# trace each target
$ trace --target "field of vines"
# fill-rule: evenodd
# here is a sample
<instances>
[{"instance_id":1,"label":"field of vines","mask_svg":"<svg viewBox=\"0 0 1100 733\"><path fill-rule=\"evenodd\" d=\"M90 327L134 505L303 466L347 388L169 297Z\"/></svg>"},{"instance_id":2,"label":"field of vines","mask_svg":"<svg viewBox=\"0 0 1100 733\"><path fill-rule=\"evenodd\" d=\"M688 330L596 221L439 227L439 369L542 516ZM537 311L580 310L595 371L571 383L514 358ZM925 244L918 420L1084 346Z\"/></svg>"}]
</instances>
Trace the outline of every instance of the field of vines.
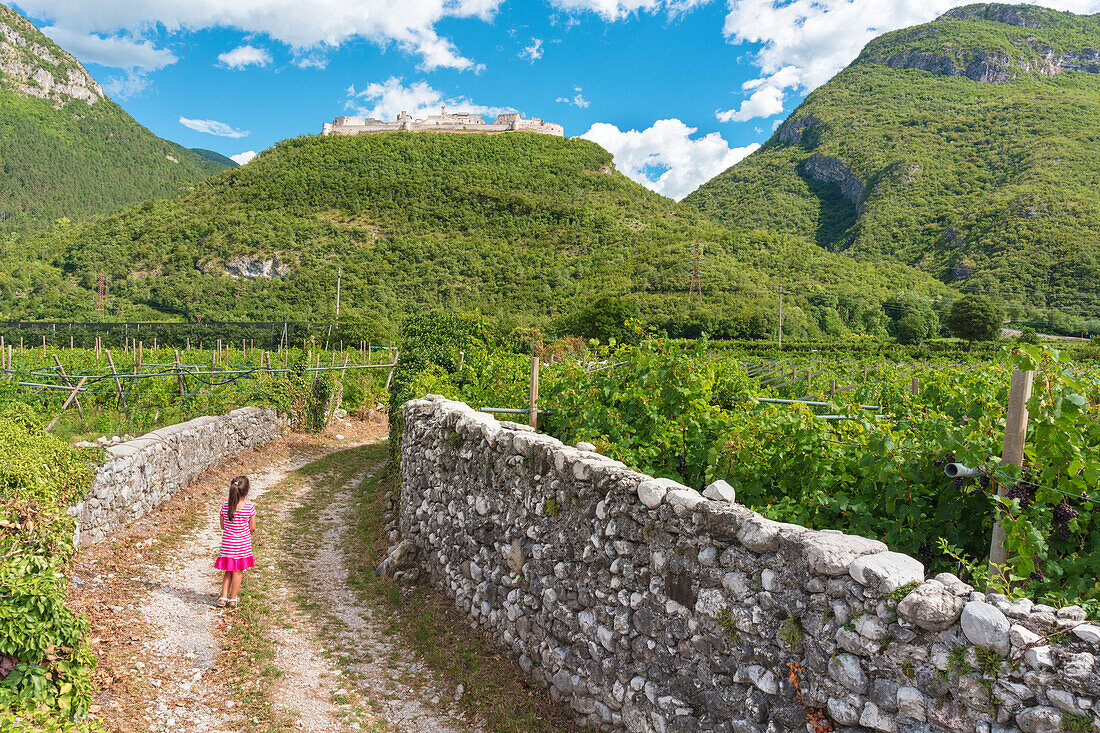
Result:
<instances>
[{"instance_id":1,"label":"field of vines","mask_svg":"<svg viewBox=\"0 0 1100 733\"><path fill-rule=\"evenodd\" d=\"M289 415L299 429L315 429L337 408L353 414L375 408L383 399L392 353L388 350L328 350L304 346L272 352L254 348L180 349L122 347L108 355L107 350L42 346L9 351L10 365L0 376L0 406L17 401L31 406L47 421L58 418L49 432L76 440L139 434L201 415L220 414L245 405L272 406ZM71 401L73 386L81 389Z\"/></svg>"},{"instance_id":2,"label":"field of vines","mask_svg":"<svg viewBox=\"0 0 1100 733\"><path fill-rule=\"evenodd\" d=\"M735 487L739 501L773 519L875 537L922 560L930 572L952 571L977 585L1058 605L1080 603L1095 617L1100 611L1100 489L1100 371L1034 346L1012 345L979 360L963 353L907 362L809 351L777 358L712 349L706 341L682 345L649 339L637 346L599 347L576 343L544 347L540 378L540 428L569 443L588 441L603 453L646 473L671 478L700 490L719 478ZM395 403L412 395L435 391L476 407L526 408L531 357L489 344L475 334L463 344L462 368L458 370L457 341L439 340L429 356L403 370ZM1036 369L1024 468L999 465L1012 368ZM1011 569L990 579L985 564L996 514L1006 530ZM984 477L949 479L943 470L948 461L987 469ZM999 484L1010 498L996 496Z\"/></svg>"}]
</instances>

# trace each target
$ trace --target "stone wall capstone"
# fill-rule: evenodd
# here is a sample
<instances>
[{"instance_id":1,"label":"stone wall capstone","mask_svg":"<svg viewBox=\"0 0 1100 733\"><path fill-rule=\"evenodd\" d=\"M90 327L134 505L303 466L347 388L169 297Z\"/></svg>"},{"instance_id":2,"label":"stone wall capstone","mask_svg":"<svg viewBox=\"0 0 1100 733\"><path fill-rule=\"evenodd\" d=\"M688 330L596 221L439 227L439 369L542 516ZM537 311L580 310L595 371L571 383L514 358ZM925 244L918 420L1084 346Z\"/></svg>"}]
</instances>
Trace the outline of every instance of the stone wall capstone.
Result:
<instances>
[{"instance_id":1,"label":"stone wall capstone","mask_svg":"<svg viewBox=\"0 0 1100 733\"><path fill-rule=\"evenodd\" d=\"M246 406L221 416L206 416L156 430L133 440L106 449L107 461L97 469L92 484L83 501L68 510L78 519L76 543L97 543L115 530L139 518L165 501L195 478L226 459L282 436L288 429L286 421L278 417L274 410Z\"/></svg>"},{"instance_id":2,"label":"stone wall capstone","mask_svg":"<svg viewBox=\"0 0 1100 733\"><path fill-rule=\"evenodd\" d=\"M689 731L759 732L834 730L982 732L1100 730L1100 625L1087 623L1081 607L1056 608L979 592L949 573L926 579L922 564L871 539L772 521L732 501L732 488L719 482L702 495L671 480L650 478L609 459L434 395L405 404L399 521L402 538L390 557L413 557L420 570L475 623L499 639L531 676L593 729L677 733Z\"/></svg>"}]
</instances>

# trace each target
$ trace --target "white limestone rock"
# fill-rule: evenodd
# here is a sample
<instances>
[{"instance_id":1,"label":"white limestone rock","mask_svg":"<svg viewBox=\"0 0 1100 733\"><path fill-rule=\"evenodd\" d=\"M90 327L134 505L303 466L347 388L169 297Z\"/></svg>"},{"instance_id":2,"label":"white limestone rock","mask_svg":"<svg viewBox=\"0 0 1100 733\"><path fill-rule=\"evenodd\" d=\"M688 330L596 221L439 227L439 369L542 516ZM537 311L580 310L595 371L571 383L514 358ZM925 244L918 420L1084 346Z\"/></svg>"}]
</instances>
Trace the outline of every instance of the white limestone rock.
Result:
<instances>
[{"instance_id":1,"label":"white limestone rock","mask_svg":"<svg viewBox=\"0 0 1100 733\"><path fill-rule=\"evenodd\" d=\"M827 532L808 532L800 538L803 544L803 555L812 572L817 574L834 576L847 574L852 561L859 557L870 554L886 552L888 548L883 542L858 536Z\"/></svg>"},{"instance_id":2,"label":"white limestone rock","mask_svg":"<svg viewBox=\"0 0 1100 733\"><path fill-rule=\"evenodd\" d=\"M1022 711L1016 715L1016 725L1025 733L1055 733L1061 730L1062 716L1060 711L1051 707L1034 707Z\"/></svg>"},{"instance_id":3,"label":"white limestone rock","mask_svg":"<svg viewBox=\"0 0 1100 733\"><path fill-rule=\"evenodd\" d=\"M709 484L703 492L703 496L708 499L730 503L735 503L736 493L733 487L724 480L719 479Z\"/></svg>"},{"instance_id":4,"label":"white limestone rock","mask_svg":"<svg viewBox=\"0 0 1100 733\"><path fill-rule=\"evenodd\" d=\"M928 631L943 631L955 623L962 611L965 603L963 599L955 595L940 583L932 581L926 581L909 593L897 606L897 611L900 618Z\"/></svg>"},{"instance_id":5,"label":"white limestone rock","mask_svg":"<svg viewBox=\"0 0 1100 733\"><path fill-rule=\"evenodd\" d=\"M849 567L849 575L862 585L874 587L883 594L889 594L901 587L910 583L919 583L924 580L924 566L918 560L902 553L889 551L870 555L865 555L854 560Z\"/></svg>"},{"instance_id":6,"label":"white limestone rock","mask_svg":"<svg viewBox=\"0 0 1100 733\"><path fill-rule=\"evenodd\" d=\"M1074 628L1072 632L1078 638L1095 647L1100 647L1100 625L1094 624L1084 624Z\"/></svg>"},{"instance_id":7,"label":"white limestone rock","mask_svg":"<svg viewBox=\"0 0 1100 733\"><path fill-rule=\"evenodd\" d=\"M638 484L637 491L639 498L645 506L651 509L657 508L665 499L670 490L682 489L687 490L685 486L673 480L664 478L650 478Z\"/></svg>"},{"instance_id":8,"label":"white limestone rock","mask_svg":"<svg viewBox=\"0 0 1100 733\"><path fill-rule=\"evenodd\" d=\"M899 713L907 716L921 722L926 721L925 702L925 698L918 688L910 686L904 686L898 688L896 699Z\"/></svg>"},{"instance_id":9,"label":"white limestone rock","mask_svg":"<svg viewBox=\"0 0 1100 733\"><path fill-rule=\"evenodd\" d=\"M961 614L960 623L964 634L970 643L985 648L994 650L1003 657L1007 657L1010 651L1010 625L1005 614L989 603L971 601L966 604Z\"/></svg>"}]
</instances>

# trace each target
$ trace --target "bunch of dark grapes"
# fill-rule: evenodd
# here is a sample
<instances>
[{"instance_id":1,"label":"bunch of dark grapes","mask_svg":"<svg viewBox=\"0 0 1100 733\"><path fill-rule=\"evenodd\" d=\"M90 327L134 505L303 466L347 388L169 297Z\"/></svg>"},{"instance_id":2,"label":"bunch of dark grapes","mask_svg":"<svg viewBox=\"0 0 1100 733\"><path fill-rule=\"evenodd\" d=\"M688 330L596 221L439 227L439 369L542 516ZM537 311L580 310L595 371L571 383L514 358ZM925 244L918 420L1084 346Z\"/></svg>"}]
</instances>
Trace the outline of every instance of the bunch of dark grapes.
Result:
<instances>
[{"instance_id":1,"label":"bunch of dark grapes","mask_svg":"<svg viewBox=\"0 0 1100 733\"><path fill-rule=\"evenodd\" d=\"M933 464L936 468L942 468L948 463L954 462L955 458L954 452L948 452L942 459L934 461Z\"/></svg>"},{"instance_id":2,"label":"bunch of dark grapes","mask_svg":"<svg viewBox=\"0 0 1100 733\"><path fill-rule=\"evenodd\" d=\"M990 478L986 475L983 474L979 480L980 485L983 490L988 490L990 486Z\"/></svg>"},{"instance_id":3,"label":"bunch of dark grapes","mask_svg":"<svg viewBox=\"0 0 1100 733\"><path fill-rule=\"evenodd\" d=\"M965 483L965 478L960 476L956 476L953 481L954 487L957 491L961 491Z\"/></svg>"},{"instance_id":4,"label":"bunch of dark grapes","mask_svg":"<svg viewBox=\"0 0 1100 733\"><path fill-rule=\"evenodd\" d=\"M1057 537L1061 540L1068 540L1070 536L1068 521L1078 516L1078 511L1070 506L1067 500L1063 499L1062 502L1055 507L1052 513L1053 526Z\"/></svg>"},{"instance_id":5,"label":"bunch of dark grapes","mask_svg":"<svg viewBox=\"0 0 1100 733\"><path fill-rule=\"evenodd\" d=\"M1044 576L1041 570L1037 568L1037 570L1029 574L1028 579L1033 581L1040 582L1044 580Z\"/></svg>"},{"instance_id":6,"label":"bunch of dark grapes","mask_svg":"<svg viewBox=\"0 0 1100 733\"><path fill-rule=\"evenodd\" d=\"M932 553L928 543L922 543L917 550L917 559L926 567L930 566L932 559Z\"/></svg>"},{"instance_id":7,"label":"bunch of dark grapes","mask_svg":"<svg viewBox=\"0 0 1100 733\"><path fill-rule=\"evenodd\" d=\"M1034 499L1034 495L1035 485L1028 482L1017 482L1008 490L1006 495L1010 499L1018 499L1021 509L1025 510L1030 506Z\"/></svg>"}]
</instances>

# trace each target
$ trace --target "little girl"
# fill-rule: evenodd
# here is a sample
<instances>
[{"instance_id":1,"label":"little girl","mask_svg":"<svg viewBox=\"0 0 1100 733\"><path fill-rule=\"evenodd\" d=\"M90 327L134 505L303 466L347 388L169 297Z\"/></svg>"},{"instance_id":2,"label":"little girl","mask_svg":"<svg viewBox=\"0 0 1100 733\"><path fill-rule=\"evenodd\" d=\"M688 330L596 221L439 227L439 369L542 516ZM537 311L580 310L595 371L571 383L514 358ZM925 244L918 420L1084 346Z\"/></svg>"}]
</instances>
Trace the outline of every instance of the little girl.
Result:
<instances>
[{"instance_id":1,"label":"little girl","mask_svg":"<svg viewBox=\"0 0 1100 733\"><path fill-rule=\"evenodd\" d=\"M255 508L253 504L242 500L247 496L250 486L249 479L242 475L231 480L228 500L222 507L220 513L220 522L223 533L220 554L215 563L216 568L225 571L221 587L221 596L218 600L217 607L222 608L228 606L233 607L238 604L238 595L244 569L255 567L251 544L251 535L255 530Z\"/></svg>"}]
</instances>

